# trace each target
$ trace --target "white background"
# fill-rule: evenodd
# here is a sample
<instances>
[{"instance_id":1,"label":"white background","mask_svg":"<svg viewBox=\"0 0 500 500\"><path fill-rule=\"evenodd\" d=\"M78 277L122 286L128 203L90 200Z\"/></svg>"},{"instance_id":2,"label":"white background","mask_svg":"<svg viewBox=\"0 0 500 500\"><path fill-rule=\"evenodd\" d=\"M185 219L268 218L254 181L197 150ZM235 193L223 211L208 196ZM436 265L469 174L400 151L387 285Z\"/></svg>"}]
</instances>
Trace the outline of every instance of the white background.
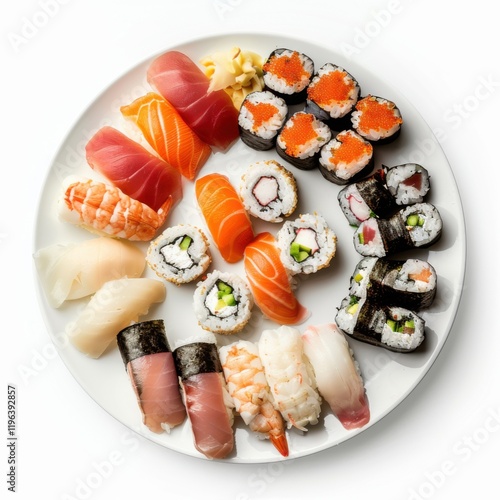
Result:
<instances>
[{"instance_id":1,"label":"white background","mask_svg":"<svg viewBox=\"0 0 500 500\"><path fill-rule=\"evenodd\" d=\"M498 120L500 88L499 29L489 1L478 0L464 9L461 2L421 0L339 1L200 0L169 2L154 0L22 0L7 0L1 22L1 73L2 177L0 201L0 240L2 308L2 424L0 435L7 435L7 384L17 386L17 498L92 499L156 497L242 500L246 499L365 498L390 500L451 499L483 495L497 498L500 431L498 292L498 270L493 249L498 223ZM400 89L419 111L437 135L453 169L464 207L468 239L467 274L460 309L448 341L430 372L405 401L381 421L352 440L317 455L281 463L254 465L213 463L172 452L135 435L94 403L70 375L52 346L38 306L32 263L33 231L38 198L48 168L63 139L83 111L99 92L137 63L171 46L201 35L248 31L296 35L338 50ZM0 446L1 498L7 490L7 446Z\"/></svg>"}]
</instances>

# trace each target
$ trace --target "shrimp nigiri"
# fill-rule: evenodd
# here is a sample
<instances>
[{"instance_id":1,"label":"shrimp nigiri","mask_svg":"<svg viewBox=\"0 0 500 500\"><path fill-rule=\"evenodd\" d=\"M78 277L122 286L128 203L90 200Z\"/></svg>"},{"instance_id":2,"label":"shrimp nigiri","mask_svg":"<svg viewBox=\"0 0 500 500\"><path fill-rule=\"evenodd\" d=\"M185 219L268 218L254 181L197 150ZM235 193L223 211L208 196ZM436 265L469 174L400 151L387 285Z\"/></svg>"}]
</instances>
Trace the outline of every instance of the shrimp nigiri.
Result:
<instances>
[{"instance_id":1,"label":"shrimp nigiri","mask_svg":"<svg viewBox=\"0 0 500 500\"><path fill-rule=\"evenodd\" d=\"M59 205L59 215L63 220L83 227L91 232L108 235L133 241L148 241L152 239L165 221L173 201L170 197L159 210L155 211L148 206L126 195L118 188L90 179L79 179L72 176L64 180L64 193Z\"/></svg>"},{"instance_id":2,"label":"shrimp nigiri","mask_svg":"<svg viewBox=\"0 0 500 500\"><path fill-rule=\"evenodd\" d=\"M241 340L227 346L222 346L219 350L223 370L227 384L228 390L235 404L235 409L241 416L246 425L254 432L265 439L269 439L278 451L285 457L289 454L284 422L281 413L274 408L271 392L265 376L264 369L259 356L257 345L248 341Z\"/></svg>"}]
</instances>

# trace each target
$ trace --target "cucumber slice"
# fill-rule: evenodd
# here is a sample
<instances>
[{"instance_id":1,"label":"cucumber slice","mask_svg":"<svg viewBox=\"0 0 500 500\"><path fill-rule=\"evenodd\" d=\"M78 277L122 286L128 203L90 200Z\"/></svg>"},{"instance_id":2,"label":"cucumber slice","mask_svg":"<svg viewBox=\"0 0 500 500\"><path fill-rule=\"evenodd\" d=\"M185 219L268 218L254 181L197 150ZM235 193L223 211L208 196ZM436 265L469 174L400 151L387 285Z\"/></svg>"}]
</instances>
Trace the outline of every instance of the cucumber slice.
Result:
<instances>
[{"instance_id":1,"label":"cucumber slice","mask_svg":"<svg viewBox=\"0 0 500 500\"><path fill-rule=\"evenodd\" d=\"M397 330L397 322L391 319L387 319L386 323L393 332L396 332Z\"/></svg>"},{"instance_id":2,"label":"cucumber slice","mask_svg":"<svg viewBox=\"0 0 500 500\"><path fill-rule=\"evenodd\" d=\"M417 214L412 214L408 216L406 220L406 224L407 226L411 226L413 227L418 225L419 221L419 215Z\"/></svg>"},{"instance_id":3,"label":"cucumber slice","mask_svg":"<svg viewBox=\"0 0 500 500\"><path fill-rule=\"evenodd\" d=\"M228 306L232 306L236 305L236 300L233 294L227 294L222 297L223 302Z\"/></svg>"},{"instance_id":4,"label":"cucumber slice","mask_svg":"<svg viewBox=\"0 0 500 500\"><path fill-rule=\"evenodd\" d=\"M218 290L221 292L223 292L223 295L231 294L233 292L233 288L229 285L221 281L218 281L217 286Z\"/></svg>"},{"instance_id":5,"label":"cucumber slice","mask_svg":"<svg viewBox=\"0 0 500 500\"><path fill-rule=\"evenodd\" d=\"M188 249L192 241L192 238L188 236L184 236L181 241L179 246L181 250L185 250L184 251Z\"/></svg>"}]
</instances>

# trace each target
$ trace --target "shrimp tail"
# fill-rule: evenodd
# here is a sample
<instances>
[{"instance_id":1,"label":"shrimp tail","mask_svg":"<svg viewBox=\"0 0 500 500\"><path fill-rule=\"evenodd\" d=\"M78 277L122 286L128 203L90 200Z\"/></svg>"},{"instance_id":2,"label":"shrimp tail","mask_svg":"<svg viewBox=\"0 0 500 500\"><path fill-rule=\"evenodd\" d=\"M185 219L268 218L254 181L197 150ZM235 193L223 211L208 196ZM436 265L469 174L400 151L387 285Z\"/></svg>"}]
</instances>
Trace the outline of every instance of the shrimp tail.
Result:
<instances>
[{"instance_id":1,"label":"shrimp tail","mask_svg":"<svg viewBox=\"0 0 500 500\"><path fill-rule=\"evenodd\" d=\"M288 457L289 453L288 442L285 434L282 434L278 435L270 435L269 437L271 442L281 455L285 457Z\"/></svg>"}]
</instances>

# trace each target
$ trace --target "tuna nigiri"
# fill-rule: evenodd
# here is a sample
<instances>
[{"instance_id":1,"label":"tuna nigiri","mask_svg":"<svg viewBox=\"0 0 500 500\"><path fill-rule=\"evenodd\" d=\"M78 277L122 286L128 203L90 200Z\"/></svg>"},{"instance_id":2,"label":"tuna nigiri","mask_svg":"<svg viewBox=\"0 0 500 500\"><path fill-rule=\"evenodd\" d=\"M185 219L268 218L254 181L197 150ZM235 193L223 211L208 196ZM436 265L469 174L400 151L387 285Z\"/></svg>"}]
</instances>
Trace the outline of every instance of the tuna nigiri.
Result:
<instances>
[{"instance_id":1,"label":"tuna nigiri","mask_svg":"<svg viewBox=\"0 0 500 500\"><path fill-rule=\"evenodd\" d=\"M167 431L183 422L186 416L186 412L180 393L178 379L172 354L166 336L163 320L152 320L134 324L125 328L118 333L117 340L118 346L138 402L143 418L143 422L152 432L159 433Z\"/></svg>"},{"instance_id":2,"label":"tuna nigiri","mask_svg":"<svg viewBox=\"0 0 500 500\"><path fill-rule=\"evenodd\" d=\"M304 351L312 365L314 372L319 392L327 402L344 427L350 429L360 428L370 421L370 412L361 376L354 360L352 352L344 335L335 324L324 324L317 326L309 326L302 335Z\"/></svg>"},{"instance_id":3,"label":"tuna nigiri","mask_svg":"<svg viewBox=\"0 0 500 500\"><path fill-rule=\"evenodd\" d=\"M211 337L207 340L195 341L180 345L174 350L174 358L181 382L187 413L192 429L195 448L209 459L220 459L226 457L234 448L234 436L232 427L234 419L233 412L234 405L229 395L223 375L215 339Z\"/></svg>"},{"instance_id":4,"label":"tuna nigiri","mask_svg":"<svg viewBox=\"0 0 500 500\"><path fill-rule=\"evenodd\" d=\"M199 169L205 164L211 153L211 147L202 141L187 125L172 105L166 99L155 93L151 92L120 108L122 115L137 125L149 144L158 154L162 158L176 169L189 180L194 179Z\"/></svg>"},{"instance_id":5,"label":"tuna nigiri","mask_svg":"<svg viewBox=\"0 0 500 500\"><path fill-rule=\"evenodd\" d=\"M113 127L105 126L98 130L86 145L86 155L87 161L91 167L103 175L115 186L127 195L147 205L154 210L159 210L167 200L171 199L171 207L175 206L182 196L182 182L180 173L168 163L150 153L138 143L129 138Z\"/></svg>"},{"instance_id":6,"label":"tuna nigiri","mask_svg":"<svg viewBox=\"0 0 500 500\"><path fill-rule=\"evenodd\" d=\"M265 232L259 234L252 243L247 246L244 252L244 261L245 271L256 303L264 315L276 322L283 325L297 324L303 322L309 315L309 311L299 303L292 290L289 276L280 258L280 251L276 245L275 238L269 233Z\"/></svg>"},{"instance_id":7,"label":"tuna nigiri","mask_svg":"<svg viewBox=\"0 0 500 500\"><path fill-rule=\"evenodd\" d=\"M239 196L227 177L217 173L212 173L198 179L195 185L196 197L206 223L216 246L225 260L231 264L242 260L245 248L255 237L250 219Z\"/></svg>"},{"instance_id":8,"label":"tuna nigiri","mask_svg":"<svg viewBox=\"0 0 500 500\"><path fill-rule=\"evenodd\" d=\"M177 51L169 51L156 58L151 64L147 72L147 78L149 83L155 90L172 104L187 124L198 136L202 141L218 149L225 150L239 137L238 122L238 112L234 106L230 97L224 90L209 91L210 80L196 64L186 55Z\"/></svg>"}]
</instances>

